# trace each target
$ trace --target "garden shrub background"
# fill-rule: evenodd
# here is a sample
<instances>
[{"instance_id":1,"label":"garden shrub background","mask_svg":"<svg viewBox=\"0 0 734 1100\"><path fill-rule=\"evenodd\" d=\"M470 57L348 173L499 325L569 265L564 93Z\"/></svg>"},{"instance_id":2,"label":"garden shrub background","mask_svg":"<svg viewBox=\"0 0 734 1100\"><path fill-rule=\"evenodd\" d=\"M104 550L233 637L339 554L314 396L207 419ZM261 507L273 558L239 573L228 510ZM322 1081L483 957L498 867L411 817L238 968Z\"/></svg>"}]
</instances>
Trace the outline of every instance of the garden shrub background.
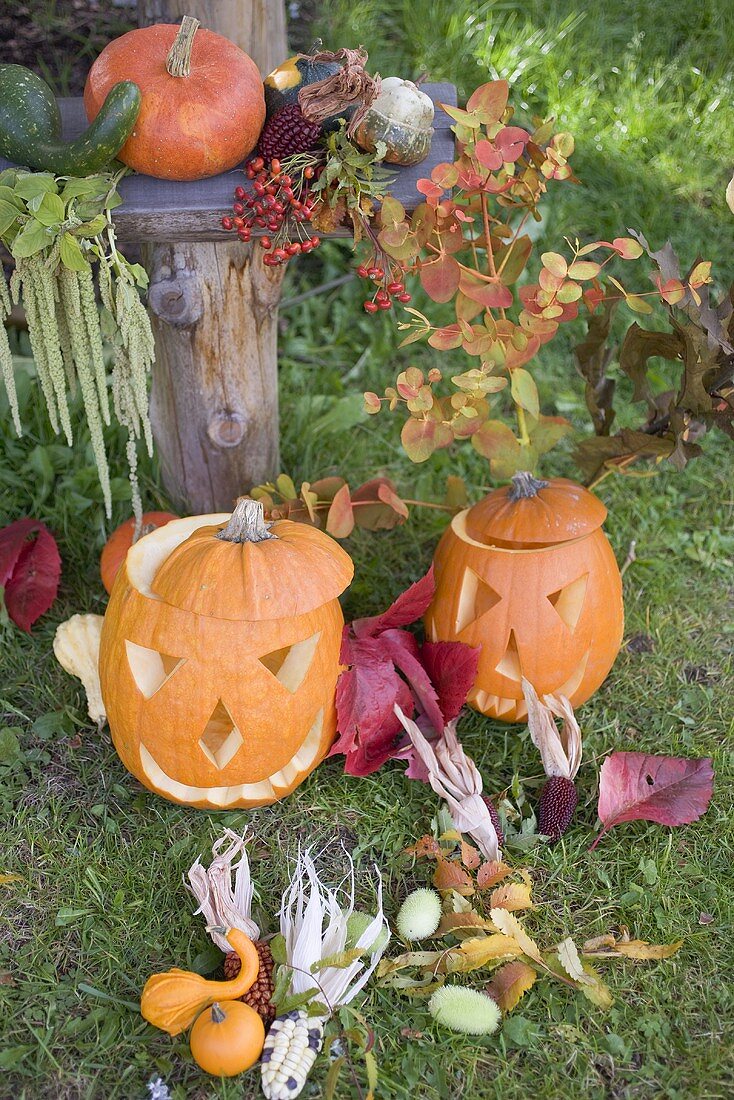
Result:
<instances>
[{"instance_id":1,"label":"garden shrub background","mask_svg":"<svg viewBox=\"0 0 734 1100\"><path fill-rule=\"evenodd\" d=\"M561 846L529 852L539 908L529 923L543 943L594 936L623 925L654 942L686 939L679 956L658 964L619 962L605 971L618 1000L606 1016L567 992L538 983L495 1038L471 1043L434 1027L420 1005L371 985L364 1009L376 1028L381 1097L469 1097L724 1097L734 1091L731 1024L731 816L734 605L734 470L730 445L712 439L705 455L682 473L642 466L599 487L610 512L607 529L621 563L635 538L637 559L625 573L626 644L605 687L580 711L586 747L576 822ZM365 781L343 776L339 759L326 762L287 802L255 813L210 814L176 807L144 792L118 762L107 732L89 728L80 688L57 667L50 648L55 624L74 612L104 610L96 563L107 529L85 429L73 453L53 438L37 401L24 337L18 342L25 437L17 441L0 397L0 524L30 514L45 520L58 538L64 564L61 598L30 636L0 624L0 728L0 808L0 874L20 877L0 886L0 1097L139 1097L151 1076L162 1075L176 1097L229 1097L257 1094L257 1077L219 1086L191 1066L186 1041L151 1032L136 1013L140 987L153 969L201 964L208 950L204 928L181 884L181 875L226 826L254 830L258 910L271 931L297 841L314 841L340 867L340 844L382 867L389 915L422 876L399 851L429 828L437 799L393 764ZM583 184L559 186L542 234L552 248L566 235L595 240L641 228L655 245L671 236L684 264L708 256L723 287L731 279L734 220L723 200L732 169L734 9L725 1L610 0L592 11L569 2L485 3L336 0L295 11L294 41L303 48L319 33L329 47L364 42L381 74L454 80L462 96L493 74L514 82L514 100L536 114L554 114L576 137L575 169ZM426 466L412 467L401 451L397 417L362 418L361 391L382 389L402 367L441 358L418 344L398 352L394 319L363 315L357 281L289 307L288 299L342 274L352 261L347 246L332 242L292 266L285 283L280 346L283 468L297 481L337 471L354 484L379 472L393 477L405 497L441 500L447 473L464 475L474 497L489 485L486 464L468 449L440 453ZM623 825L588 854L595 819L597 759L613 748L714 756L717 778L713 804L701 823L674 831L646 824ZM445 519L439 513L415 508L407 525L388 534L356 534L347 544L358 570L344 607L348 617L375 613L425 570ZM1 25L24 20L21 37L40 27L42 72L71 92L110 32L110 15L93 7L39 1L4 5ZM461 737L494 794L520 775L532 799L540 767L523 728L504 727L473 715L462 722ZM568 334L535 363L545 412L559 412L589 431ZM117 522L130 512L121 436L111 435ZM147 506L166 506L149 463L143 474ZM546 471L574 476L569 446L551 456ZM307 1095L321 1096L327 1062L322 1058Z\"/></svg>"}]
</instances>

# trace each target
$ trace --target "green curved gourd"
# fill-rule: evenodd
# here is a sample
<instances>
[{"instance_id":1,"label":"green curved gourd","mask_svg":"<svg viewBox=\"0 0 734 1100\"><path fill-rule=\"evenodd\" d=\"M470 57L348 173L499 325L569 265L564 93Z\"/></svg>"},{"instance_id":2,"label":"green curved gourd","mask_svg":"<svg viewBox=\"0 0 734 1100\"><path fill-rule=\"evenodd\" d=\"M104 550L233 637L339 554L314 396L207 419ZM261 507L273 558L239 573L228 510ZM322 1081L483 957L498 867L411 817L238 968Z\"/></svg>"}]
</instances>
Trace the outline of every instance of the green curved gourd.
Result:
<instances>
[{"instance_id":1,"label":"green curved gourd","mask_svg":"<svg viewBox=\"0 0 734 1100\"><path fill-rule=\"evenodd\" d=\"M118 83L110 91L99 113L83 134L70 143L61 140L61 117L55 97L47 84L30 70L20 65L4 64L0 66L0 154L15 163L37 170L52 172L57 175L86 176L100 171L113 159L132 132L140 110L142 95L137 85L128 81Z\"/></svg>"}]
</instances>

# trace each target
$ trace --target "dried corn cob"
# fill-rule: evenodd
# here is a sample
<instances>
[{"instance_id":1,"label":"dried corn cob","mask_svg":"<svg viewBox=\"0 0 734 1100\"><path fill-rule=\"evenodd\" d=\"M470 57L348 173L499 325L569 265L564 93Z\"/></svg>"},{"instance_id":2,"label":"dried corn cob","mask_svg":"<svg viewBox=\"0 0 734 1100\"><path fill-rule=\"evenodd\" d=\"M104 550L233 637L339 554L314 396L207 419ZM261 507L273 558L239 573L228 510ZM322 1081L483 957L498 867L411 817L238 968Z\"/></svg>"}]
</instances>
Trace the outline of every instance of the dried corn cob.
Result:
<instances>
[{"instance_id":1,"label":"dried corn cob","mask_svg":"<svg viewBox=\"0 0 734 1100\"><path fill-rule=\"evenodd\" d=\"M309 1073L323 1044L325 1019L321 1017L309 1017L303 1009L296 1009L276 1018L267 1034L261 1058L261 1080L263 1093L268 1100L289 1100L299 1095L305 1084Z\"/></svg>"}]
</instances>

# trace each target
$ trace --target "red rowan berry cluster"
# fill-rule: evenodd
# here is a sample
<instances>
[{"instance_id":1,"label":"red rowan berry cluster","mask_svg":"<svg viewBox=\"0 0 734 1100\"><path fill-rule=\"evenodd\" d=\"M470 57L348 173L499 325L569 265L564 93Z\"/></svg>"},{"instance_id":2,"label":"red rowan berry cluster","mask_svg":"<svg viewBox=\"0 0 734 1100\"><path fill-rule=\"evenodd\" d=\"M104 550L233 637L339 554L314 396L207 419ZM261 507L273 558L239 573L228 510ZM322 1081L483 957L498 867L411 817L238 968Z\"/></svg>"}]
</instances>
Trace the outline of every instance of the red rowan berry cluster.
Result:
<instances>
[{"instance_id":1,"label":"red rowan berry cluster","mask_svg":"<svg viewBox=\"0 0 734 1100\"><path fill-rule=\"evenodd\" d=\"M379 310L391 310L393 299L403 304L411 302L411 295L405 291L405 286L403 280L404 273L400 267L396 265L393 269L385 256L380 261L374 253L369 263L361 263L355 271L360 278L371 281L375 286L375 291L371 298L367 298L363 304L364 310L370 314L374 314Z\"/></svg>"},{"instance_id":2,"label":"red rowan berry cluster","mask_svg":"<svg viewBox=\"0 0 734 1100\"><path fill-rule=\"evenodd\" d=\"M234 191L233 217L226 216L221 219L224 230L234 230L242 242L250 242L254 230L268 230L273 236L266 234L259 237L259 245L266 250L263 262L268 266L276 266L301 253L306 254L319 246L321 238L308 232L317 199L310 193L310 181L318 177L320 168L311 164L290 164L304 160L303 156L290 158L282 163L274 157L267 167L263 158L258 156L247 164L244 175L253 183L252 192L239 185Z\"/></svg>"}]
</instances>

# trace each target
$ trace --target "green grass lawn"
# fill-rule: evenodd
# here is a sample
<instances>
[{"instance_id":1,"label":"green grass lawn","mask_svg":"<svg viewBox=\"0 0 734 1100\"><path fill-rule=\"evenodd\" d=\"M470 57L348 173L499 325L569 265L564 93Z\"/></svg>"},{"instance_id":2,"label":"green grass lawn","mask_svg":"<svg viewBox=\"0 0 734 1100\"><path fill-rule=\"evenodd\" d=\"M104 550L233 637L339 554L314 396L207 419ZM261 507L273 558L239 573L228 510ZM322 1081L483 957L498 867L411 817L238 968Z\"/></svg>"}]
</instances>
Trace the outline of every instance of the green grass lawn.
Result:
<instances>
[{"instance_id":1,"label":"green grass lawn","mask_svg":"<svg viewBox=\"0 0 734 1100\"><path fill-rule=\"evenodd\" d=\"M560 846L509 855L533 868L537 906L526 925L546 945L572 934L579 941L627 925L635 936L658 942L685 940L679 955L661 963L613 962L602 964L616 1002L606 1015L561 987L538 982L515 1011L513 1024L490 1040L465 1040L436 1027L421 1004L371 984L361 1007L375 1027L381 1098L417 1098L724 1098L734 1094L732 1026L732 702L734 698L734 467L729 446L720 439L683 473L636 468L633 476L606 479L598 491L611 512L606 526L620 563L634 538L637 560L625 571L626 639L646 635L650 652L624 647L606 684L580 712L586 746L576 823ZM57 666L50 647L56 624L76 611L102 612L106 604L96 565L108 530L83 425L74 452L54 440L39 408L28 360L19 389L28 434L15 440L0 397L0 524L31 514L46 521L58 538L65 568L59 600L30 636L0 624L0 725L14 728L20 747L0 758L0 875L20 876L0 888L0 1098L143 1098L149 1078L161 1075L177 1099L257 1096L256 1075L220 1085L193 1065L184 1036L174 1040L144 1024L136 1009L141 986L155 968L205 965L208 939L180 877L226 826L254 831L258 917L271 931L298 841L347 846L365 867L375 860L383 871L388 916L423 875L400 851L429 828L438 803L429 788L406 780L396 764L366 780L345 777L339 759L326 762L287 802L258 812L213 814L176 807L144 791L122 768L106 730L90 728L80 687ZM716 260L722 285L731 280L732 219L724 204L734 120L730 55L734 12L725 0L670 4L610 0L593 12L563 0L519 4L399 2L386 11L374 0L337 0L319 5L314 30L330 45L366 43L379 71L454 80L465 93L492 74L511 77L530 113L555 113L576 136L579 188L560 188L544 232L549 243L564 234L596 238L639 227L657 244L670 235L686 262L702 254ZM486 465L473 451L441 452L427 466L413 467L402 454L396 418L357 419L353 395L385 386L401 366L431 362L433 353L419 345L400 351L391 320L364 316L356 283L283 311L281 340L282 466L298 481L338 471L353 483L386 472L408 498L441 499L447 473L464 475L475 498L489 485ZM716 788L711 808L699 823L674 831L650 824L623 824L588 853L594 833L598 760L613 748L715 758ZM357 571L344 605L348 618L375 613L426 569L444 521L440 513L415 508L407 525L387 534L357 534L346 543ZM462 741L481 769L487 790L499 795L517 779L533 799L540 767L524 727L506 727L471 714L460 725ZM545 412L561 412L588 431L568 341L545 351L537 369ZM288 273L285 298L340 275L350 259L344 245L329 244ZM111 432L116 522L130 513L121 436ZM153 465L146 464L143 483L148 507L166 505ZM303 1096L322 1097L328 1062L323 1055ZM554 453L546 471L573 476L570 447ZM360 1095L341 1078L337 1098Z\"/></svg>"}]
</instances>

